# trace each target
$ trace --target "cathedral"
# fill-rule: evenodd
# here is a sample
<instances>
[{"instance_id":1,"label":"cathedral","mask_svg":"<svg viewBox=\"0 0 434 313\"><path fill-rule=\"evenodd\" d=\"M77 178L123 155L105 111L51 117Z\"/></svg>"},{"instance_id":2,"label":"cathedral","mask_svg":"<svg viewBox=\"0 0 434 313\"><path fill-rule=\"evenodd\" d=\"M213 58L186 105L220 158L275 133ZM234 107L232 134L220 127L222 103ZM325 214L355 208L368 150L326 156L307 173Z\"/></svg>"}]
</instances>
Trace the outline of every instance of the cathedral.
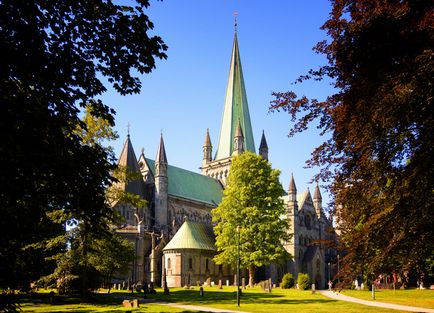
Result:
<instances>
[{"instance_id":1,"label":"cathedral","mask_svg":"<svg viewBox=\"0 0 434 313\"><path fill-rule=\"evenodd\" d=\"M112 207L123 216L125 223L116 230L134 244L137 257L123 275L118 275L115 282L152 282L158 285L165 284L169 287L203 284L234 284L234 270L230 266L214 264L213 259L216 251L211 212L220 203L232 162L232 158L246 151L256 152L241 64L236 30L235 32L229 74L218 143L214 153L208 129L205 134L201 174L170 165L166 153L163 133L154 160L144 155L143 149L137 159L129 133L117 163L132 172L139 174L141 178L121 184L121 188L137 195L146 200L146 207L138 208L122 203L115 203ZM298 194L293 176L283 200L287 208L287 217L292 240L284 243L286 250L293 256L292 260L279 264L273 264L258 271L256 281L271 278L274 283L279 283L284 273L289 272L296 278L299 272L308 273L311 280L319 288L325 288L336 254L326 243L336 240L331 220L324 215L320 190L317 184L312 197L310 190ZM259 155L268 161L268 148L266 138L263 131L258 151Z\"/></svg>"}]
</instances>

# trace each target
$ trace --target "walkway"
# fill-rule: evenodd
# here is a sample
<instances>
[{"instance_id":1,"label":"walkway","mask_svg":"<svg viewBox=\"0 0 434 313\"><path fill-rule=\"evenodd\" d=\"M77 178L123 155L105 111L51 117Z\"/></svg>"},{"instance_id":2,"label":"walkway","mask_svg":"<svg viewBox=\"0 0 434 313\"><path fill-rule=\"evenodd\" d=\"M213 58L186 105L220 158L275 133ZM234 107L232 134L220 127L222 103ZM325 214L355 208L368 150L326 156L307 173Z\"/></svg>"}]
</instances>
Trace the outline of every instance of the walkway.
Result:
<instances>
[{"instance_id":1,"label":"walkway","mask_svg":"<svg viewBox=\"0 0 434 313\"><path fill-rule=\"evenodd\" d=\"M187 305L175 303L163 302L153 302L159 305L165 305L182 309L197 311L203 312L228 313L247 313L245 312L239 311L235 311L222 309L209 307L193 305Z\"/></svg>"},{"instance_id":2,"label":"walkway","mask_svg":"<svg viewBox=\"0 0 434 313\"><path fill-rule=\"evenodd\" d=\"M369 306L379 307L397 310L412 312L419 312L434 313L434 309L425 308L410 306L401 305L381 302L373 301L363 300L356 298L347 296L337 292L325 290L320 290L320 293L327 297L332 298L338 300L347 301Z\"/></svg>"}]
</instances>

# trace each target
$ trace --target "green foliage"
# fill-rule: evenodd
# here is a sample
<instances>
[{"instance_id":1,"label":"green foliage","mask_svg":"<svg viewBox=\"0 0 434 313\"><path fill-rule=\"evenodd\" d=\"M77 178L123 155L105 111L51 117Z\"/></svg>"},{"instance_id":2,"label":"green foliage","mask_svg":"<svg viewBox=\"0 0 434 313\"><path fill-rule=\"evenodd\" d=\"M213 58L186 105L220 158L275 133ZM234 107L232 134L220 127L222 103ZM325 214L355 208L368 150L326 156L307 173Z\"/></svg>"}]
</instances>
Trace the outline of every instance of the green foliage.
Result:
<instances>
[{"instance_id":1,"label":"green foliage","mask_svg":"<svg viewBox=\"0 0 434 313\"><path fill-rule=\"evenodd\" d=\"M135 259L135 253L133 244L112 230L108 235L93 241L89 255L89 264L97 270L102 277L104 285L108 285L110 290L110 282L115 273L124 274L128 268L127 266Z\"/></svg>"},{"instance_id":2,"label":"green foliage","mask_svg":"<svg viewBox=\"0 0 434 313\"><path fill-rule=\"evenodd\" d=\"M291 273L286 273L282 278L282 280L280 286L283 289L288 289L294 287L295 283L294 279Z\"/></svg>"},{"instance_id":3,"label":"green foliage","mask_svg":"<svg viewBox=\"0 0 434 313\"><path fill-rule=\"evenodd\" d=\"M234 158L222 201L219 206L212 211L213 221L217 223L214 229L218 254L214 259L219 264L226 264L235 265L237 256L237 226L240 226L240 236L241 268L249 268L250 284L253 284L254 268L276 261L284 257L286 253L281 242L288 239L287 229L288 225L287 220L281 217L285 215L285 209L281 196L285 193L279 181L279 171L271 169L271 164L251 152L245 152L239 156Z\"/></svg>"},{"instance_id":4,"label":"green foliage","mask_svg":"<svg viewBox=\"0 0 434 313\"><path fill-rule=\"evenodd\" d=\"M334 214L339 217L346 254L342 268L350 280L354 273L402 273L415 269L420 273L428 272L426 259L432 258L434 249L434 212L434 149L434 119L432 107L433 96L432 79L434 72L432 18L433 4L429 1L371 1L352 0L348 1L332 1L332 13L323 26L329 36L328 41L320 42L316 47L316 51L325 54L329 64L302 77L298 81L312 78L318 80L332 78L336 92L323 101L298 96L293 92L275 93L271 109L287 111L295 123L290 132L291 136L307 129L309 123L319 120L319 127L330 137L315 150L308 166L321 166L321 177L331 182L331 188L336 206L341 205Z\"/></svg>"},{"instance_id":5,"label":"green foliage","mask_svg":"<svg viewBox=\"0 0 434 313\"><path fill-rule=\"evenodd\" d=\"M306 290L310 288L310 279L308 274L306 273L299 273L297 279L298 288L301 290Z\"/></svg>"},{"instance_id":6,"label":"green foliage","mask_svg":"<svg viewBox=\"0 0 434 313\"><path fill-rule=\"evenodd\" d=\"M140 79L131 73L149 73L155 66L155 58L167 58L164 52L167 48L160 37L147 35L154 26L143 11L150 3L145 0L130 6L98 1L67 0L62 2L32 1L1 1L0 6L0 34L3 56L0 68L0 131L2 138L0 145L0 216L0 287L21 287L52 270L50 263L44 261L46 257L59 252L35 248L34 244L46 241L64 233L64 226L47 218L47 213L60 209L64 214L63 221L76 219L82 221L90 229L107 227L100 220L111 219L111 209L105 201L105 189L113 181L110 173L114 166L113 155L99 144L88 145L85 138L76 134L78 125L83 125L79 118L79 111L90 104L92 116L103 118L110 125L114 124L113 111L96 98L106 91L103 80L107 81L121 94L138 93L141 87Z\"/></svg>"}]
</instances>

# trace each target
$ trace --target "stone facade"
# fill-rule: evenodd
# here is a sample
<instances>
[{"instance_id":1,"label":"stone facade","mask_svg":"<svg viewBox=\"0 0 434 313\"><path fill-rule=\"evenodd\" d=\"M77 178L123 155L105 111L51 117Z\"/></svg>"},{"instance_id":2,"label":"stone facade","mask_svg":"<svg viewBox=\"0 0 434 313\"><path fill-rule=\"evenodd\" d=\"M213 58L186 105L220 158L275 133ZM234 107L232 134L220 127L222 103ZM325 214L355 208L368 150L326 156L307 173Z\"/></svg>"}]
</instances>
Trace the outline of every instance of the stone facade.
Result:
<instances>
[{"instance_id":1,"label":"stone facade","mask_svg":"<svg viewBox=\"0 0 434 313\"><path fill-rule=\"evenodd\" d=\"M209 246L205 249L201 246L195 247L185 246L179 239L179 232L187 224L194 228L197 223L212 230L212 221L211 210L220 203L223 189L231 167L233 157L247 150L255 152L252 130L238 49L237 36L235 35L222 123L216 152L214 158L211 140L207 129L203 149L201 174L174 167L169 164L166 154L162 134L155 161L145 157L143 150L137 162L129 136L126 141L118 163L142 175L143 180L131 182L124 186L126 190L140 195L149 204L144 208L134 208L119 204L113 205L125 219L126 226L118 230L134 243L138 259L131 266L130 272L123 278L135 282L147 281L159 284L165 279L169 287L210 283L234 284L234 272L231 268L214 264L212 260L216 250ZM331 220L324 215L320 190L317 184L313 197L308 188L303 194L298 194L293 176L284 201L287 207L287 216L292 239L284 244L287 251L293 256L293 260L280 264L273 264L258 270L261 279L270 278L277 284L285 272L291 272L296 279L299 272L308 273L312 281L319 288L326 288L330 268L328 264L336 259L336 252L327 245L337 240ZM258 154L268 161L268 146L263 132Z\"/></svg>"}]
</instances>

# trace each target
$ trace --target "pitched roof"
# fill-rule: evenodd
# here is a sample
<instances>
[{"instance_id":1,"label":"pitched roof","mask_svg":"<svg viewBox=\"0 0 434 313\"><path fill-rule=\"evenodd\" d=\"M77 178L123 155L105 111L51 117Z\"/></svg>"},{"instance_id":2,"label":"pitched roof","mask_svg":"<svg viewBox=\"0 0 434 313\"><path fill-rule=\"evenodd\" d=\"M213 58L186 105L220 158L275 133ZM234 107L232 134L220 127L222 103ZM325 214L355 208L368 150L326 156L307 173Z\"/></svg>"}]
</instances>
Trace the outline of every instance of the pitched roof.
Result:
<instances>
[{"instance_id":1,"label":"pitched roof","mask_svg":"<svg viewBox=\"0 0 434 313\"><path fill-rule=\"evenodd\" d=\"M262 150L268 150L268 147L264 132L265 131L263 131L260 144L259 148L260 152Z\"/></svg>"},{"instance_id":2,"label":"pitched roof","mask_svg":"<svg viewBox=\"0 0 434 313\"><path fill-rule=\"evenodd\" d=\"M211 225L202 224L190 221L185 221L181 227L167 245L164 247L163 251L167 250L188 249L206 250L211 251L217 251L214 244L215 238Z\"/></svg>"},{"instance_id":3,"label":"pitched roof","mask_svg":"<svg viewBox=\"0 0 434 313\"><path fill-rule=\"evenodd\" d=\"M221 202L223 188L219 181L210 177L193 172L180 168L174 166L168 165L168 191L169 195L179 196L188 199L204 202L213 205L217 205ZM145 158L153 175L155 175L155 161L147 158Z\"/></svg>"},{"instance_id":4,"label":"pitched roof","mask_svg":"<svg viewBox=\"0 0 434 313\"><path fill-rule=\"evenodd\" d=\"M167 164L167 160L164 143L163 136L161 133L160 142L157 153L156 158L156 160L160 162L160 163L164 163Z\"/></svg>"},{"instance_id":5,"label":"pitched roof","mask_svg":"<svg viewBox=\"0 0 434 313\"><path fill-rule=\"evenodd\" d=\"M118 165L126 168L130 172L139 174L141 173L138 164L134 150L130 138L129 134L126 139L121 153L118 161ZM132 180L127 183L121 182L117 184L126 191L140 196L144 199L144 184L143 179L139 178L140 179Z\"/></svg>"},{"instance_id":6,"label":"pitched roof","mask_svg":"<svg viewBox=\"0 0 434 313\"><path fill-rule=\"evenodd\" d=\"M322 200L322 198L318 183L317 182L315 189L313 199L315 199Z\"/></svg>"},{"instance_id":7,"label":"pitched roof","mask_svg":"<svg viewBox=\"0 0 434 313\"><path fill-rule=\"evenodd\" d=\"M226 158L231 156L233 151L233 139L236 131L238 120L240 120L243 136L244 134L244 150L255 152L254 140L251 123L243 76L237 38L237 34L235 33L228 81L223 115L221 124L219 140L216 153L215 160Z\"/></svg>"},{"instance_id":8,"label":"pitched roof","mask_svg":"<svg viewBox=\"0 0 434 313\"><path fill-rule=\"evenodd\" d=\"M291 175L291 180L290 180L288 192L291 193L295 193L296 195L297 191L294 178L292 174Z\"/></svg>"},{"instance_id":9,"label":"pitched roof","mask_svg":"<svg viewBox=\"0 0 434 313\"><path fill-rule=\"evenodd\" d=\"M209 129L207 127L206 133L204 145L204 147L212 147L211 141L209 133Z\"/></svg>"}]
</instances>

